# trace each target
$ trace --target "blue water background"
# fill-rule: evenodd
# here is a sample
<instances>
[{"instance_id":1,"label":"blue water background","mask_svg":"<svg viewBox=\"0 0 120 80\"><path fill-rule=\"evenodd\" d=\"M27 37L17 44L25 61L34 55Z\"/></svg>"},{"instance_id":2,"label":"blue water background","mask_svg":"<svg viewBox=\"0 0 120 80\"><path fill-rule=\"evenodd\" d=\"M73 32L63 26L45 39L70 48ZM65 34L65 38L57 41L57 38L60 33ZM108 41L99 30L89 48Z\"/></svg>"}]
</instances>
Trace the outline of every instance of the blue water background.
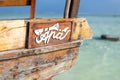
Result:
<instances>
[{"instance_id":1,"label":"blue water background","mask_svg":"<svg viewBox=\"0 0 120 80\"><path fill-rule=\"evenodd\" d=\"M99 39L101 35L101 34L105 34L116 35L120 37L120 16L101 15L97 16L84 15L80 15L79 17L83 17L87 19L91 28L93 29L94 33L93 38L89 40L85 40L84 42L81 46L79 56L77 60L76 64L71 70L64 72L64 73L57 76L52 79L55 80L120 80L120 41L116 41L118 42L103 40ZM16 19L27 18L29 17L29 13L25 14L23 11L23 13L15 12L17 13L8 14L10 13L5 14L1 12L0 13L0 19ZM48 18L62 17L62 15L61 14L57 14L52 13L48 14L37 14L36 17L39 18L37 17L45 18L50 17Z\"/></svg>"},{"instance_id":2,"label":"blue water background","mask_svg":"<svg viewBox=\"0 0 120 80\"><path fill-rule=\"evenodd\" d=\"M92 39L84 41L83 45L81 45L79 56L77 60L76 65L70 70L54 78L54 80L120 80L120 41L115 42L113 41L101 40L100 37L103 34L115 35L120 37L120 16L112 16L108 15L90 16L84 15L86 16L81 15L86 18L87 18L88 21L90 26L93 30L94 31L94 35Z\"/></svg>"}]
</instances>

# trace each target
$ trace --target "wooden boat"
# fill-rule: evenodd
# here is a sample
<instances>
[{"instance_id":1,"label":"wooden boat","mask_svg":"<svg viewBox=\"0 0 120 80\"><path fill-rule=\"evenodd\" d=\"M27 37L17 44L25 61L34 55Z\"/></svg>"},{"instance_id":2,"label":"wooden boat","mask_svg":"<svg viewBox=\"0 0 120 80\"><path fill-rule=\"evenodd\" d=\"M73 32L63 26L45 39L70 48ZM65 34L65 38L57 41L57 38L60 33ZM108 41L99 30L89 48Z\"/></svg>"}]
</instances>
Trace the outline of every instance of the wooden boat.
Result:
<instances>
[{"instance_id":1,"label":"wooden boat","mask_svg":"<svg viewBox=\"0 0 120 80\"><path fill-rule=\"evenodd\" d=\"M49 80L54 76L67 70L68 70L74 65L78 55L80 46L84 39L90 39L92 35L92 31L88 24L86 19L82 18L77 18L78 9L80 0L67 0L66 3L64 18L55 18L43 19L39 18L39 19L34 18L35 10L35 0L7 0L0 0L0 6L31 6L31 12L30 19L4 20L0 20L0 80Z\"/></svg>"}]
</instances>

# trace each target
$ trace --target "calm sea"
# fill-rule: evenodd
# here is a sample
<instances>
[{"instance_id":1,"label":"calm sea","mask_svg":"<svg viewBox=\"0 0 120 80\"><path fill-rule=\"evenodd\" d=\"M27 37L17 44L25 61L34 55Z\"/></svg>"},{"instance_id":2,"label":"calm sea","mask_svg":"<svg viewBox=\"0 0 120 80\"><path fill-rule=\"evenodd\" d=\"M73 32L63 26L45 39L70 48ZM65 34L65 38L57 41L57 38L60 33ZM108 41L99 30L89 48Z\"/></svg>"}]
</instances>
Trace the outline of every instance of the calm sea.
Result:
<instances>
[{"instance_id":1,"label":"calm sea","mask_svg":"<svg viewBox=\"0 0 120 80\"><path fill-rule=\"evenodd\" d=\"M55 80L120 80L120 41L111 41L103 40L99 39L102 34L116 35L120 37L120 16L81 16L87 18L89 24L93 30L94 31L94 35L92 39L90 40L85 40L81 47L78 59L77 60L76 64L71 70L64 72L64 73L57 76L52 79ZM5 16L2 14L0 15L0 19L5 19L10 18L8 19L14 18L18 18L22 16L23 18L24 16L30 17L27 15L23 15L25 16L20 15L21 16L17 15L16 16L17 12L16 14L11 14L11 17L9 14ZM58 15L55 16L55 15L51 13L51 16L49 15L44 16L46 17L61 17ZM37 17L41 17L42 15L41 16L37 15Z\"/></svg>"},{"instance_id":2,"label":"calm sea","mask_svg":"<svg viewBox=\"0 0 120 80\"><path fill-rule=\"evenodd\" d=\"M84 41L83 45L81 45L81 47L78 59L77 60L76 64L71 70L67 71L66 72L55 77L53 80L120 80L120 41L115 42L111 41L103 40L99 39L102 34L116 35L120 37L120 16L83 16L86 17L90 25L94 32L94 34L93 39Z\"/></svg>"}]
</instances>

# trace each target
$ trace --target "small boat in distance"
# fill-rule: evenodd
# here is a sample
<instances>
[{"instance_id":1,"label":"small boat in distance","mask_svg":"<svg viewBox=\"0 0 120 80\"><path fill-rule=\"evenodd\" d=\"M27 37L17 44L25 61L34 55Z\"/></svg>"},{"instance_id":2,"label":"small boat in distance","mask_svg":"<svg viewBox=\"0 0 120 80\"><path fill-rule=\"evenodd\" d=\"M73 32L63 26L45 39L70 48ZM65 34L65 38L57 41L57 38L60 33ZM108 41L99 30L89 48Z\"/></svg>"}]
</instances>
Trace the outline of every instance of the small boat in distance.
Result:
<instances>
[{"instance_id":1,"label":"small boat in distance","mask_svg":"<svg viewBox=\"0 0 120 80\"><path fill-rule=\"evenodd\" d=\"M29 6L31 7L30 14L30 19L2 20L0 20L0 80L50 80L55 76L65 71L70 69L74 65L79 53L79 50L80 46L84 39L88 39L92 37L92 31L88 24L86 19L82 18L77 18L78 11L80 0L66 0L66 5L64 14L64 18L50 18L44 19L39 18L37 19L34 17L35 15L36 0L0 0L0 6Z\"/></svg>"},{"instance_id":2,"label":"small boat in distance","mask_svg":"<svg viewBox=\"0 0 120 80\"><path fill-rule=\"evenodd\" d=\"M101 37L101 39L106 40L115 41L119 41L120 38L118 36L114 35L102 34Z\"/></svg>"}]
</instances>

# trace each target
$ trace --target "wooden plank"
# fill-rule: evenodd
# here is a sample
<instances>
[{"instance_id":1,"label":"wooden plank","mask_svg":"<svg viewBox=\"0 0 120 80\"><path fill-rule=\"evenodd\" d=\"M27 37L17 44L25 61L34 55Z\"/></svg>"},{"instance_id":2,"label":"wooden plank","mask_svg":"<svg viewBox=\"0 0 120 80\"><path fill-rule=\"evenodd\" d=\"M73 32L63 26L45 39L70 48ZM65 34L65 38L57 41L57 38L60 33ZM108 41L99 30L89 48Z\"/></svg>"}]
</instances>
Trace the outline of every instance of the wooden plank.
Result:
<instances>
[{"instance_id":1,"label":"wooden plank","mask_svg":"<svg viewBox=\"0 0 120 80\"><path fill-rule=\"evenodd\" d=\"M35 12L36 4L36 0L0 0L0 6L30 6L30 19L31 19L35 18Z\"/></svg>"},{"instance_id":2,"label":"wooden plank","mask_svg":"<svg viewBox=\"0 0 120 80\"><path fill-rule=\"evenodd\" d=\"M79 50L79 46L78 48L74 48L62 50L51 52L44 54L31 56L19 58L5 61L0 61L0 80L7 80L5 79L12 80L33 80L37 79L40 80L44 80L48 78L49 77L51 77L69 69L73 66L78 55Z\"/></svg>"},{"instance_id":3,"label":"wooden plank","mask_svg":"<svg viewBox=\"0 0 120 80\"><path fill-rule=\"evenodd\" d=\"M70 7L71 5L71 0L66 0L66 3L64 13L64 18L69 18Z\"/></svg>"},{"instance_id":4,"label":"wooden plank","mask_svg":"<svg viewBox=\"0 0 120 80\"><path fill-rule=\"evenodd\" d=\"M80 3L80 0L71 0L70 10L69 14L69 18L77 18L78 16L79 7Z\"/></svg>"},{"instance_id":5,"label":"wooden plank","mask_svg":"<svg viewBox=\"0 0 120 80\"><path fill-rule=\"evenodd\" d=\"M67 35L71 35L71 37L69 36L69 39L68 37L64 40L63 41L65 41L65 43L70 41L77 40L81 40L91 38L92 34L92 31L88 24L86 19L82 18L78 19L58 19L54 18L56 19L43 19L27 20L1 20L0 23L0 52L2 51L14 49L18 49L25 48L26 45L24 44L29 42L25 42L28 40L28 37L26 37L26 34L29 32L25 29L28 27L27 24L28 22L33 23L42 23L42 25L45 23L48 23L46 26L47 27L48 24L50 24L48 25L54 24L54 22L61 22L63 26L64 22L66 22L68 23L64 25L71 25L72 29L71 27L72 31L72 34L70 33ZM49 43L52 45L57 44L64 43L61 41L60 43L57 40L57 43L55 43L53 40L53 43ZM61 28L64 29L64 26ZM43 46L47 46L48 44L47 45L43 45ZM48 26L48 27L52 27L50 26ZM71 24L72 21L72 26Z\"/></svg>"},{"instance_id":6,"label":"wooden plank","mask_svg":"<svg viewBox=\"0 0 120 80\"><path fill-rule=\"evenodd\" d=\"M25 20L27 21L21 20L16 20L0 21L0 43L1 49L3 52L0 52L0 80L7 80L5 79L12 80L19 80L17 79L24 80L44 80L49 78L71 68L74 64L79 52L79 48L82 40L85 39L90 38L92 34L92 31L87 22L86 19L38 19L34 20ZM69 39L65 39L67 40L63 43L61 41L60 44L57 40L57 44L55 44L56 42L52 40L53 42L49 44L45 45L42 44L41 46L37 48L27 49L19 49L20 48L25 48L26 38L28 41L28 39L25 34L29 32L25 29L28 27L32 28L30 32L33 33L34 31L32 30L37 29L39 33L41 33L44 28L44 31L55 29L55 30L52 31L58 30L56 31L62 31L62 30L66 31L65 26L70 26L69 29L73 31L69 33ZM8 50L10 49L18 49L20 50L16 50L4 51L2 50ZM26 26L26 25L29 21L30 25L31 26ZM42 43L44 43L45 42L46 44L44 37ZM62 28L58 29L61 25ZM53 28L53 26L56 27L58 27L57 28ZM30 41L33 38L29 38ZM58 26L58 22L59 24L60 26ZM42 33L45 34L46 32ZM7 47L3 47L6 46L7 44ZM52 37L55 38L55 37L56 36Z\"/></svg>"},{"instance_id":7,"label":"wooden plank","mask_svg":"<svg viewBox=\"0 0 120 80\"><path fill-rule=\"evenodd\" d=\"M52 80L52 77L48 78L45 80Z\"/></svg>"},{"instance_id":8,"label":"wooden plank","mask_svg":"<svg viewBox=\"0 0 120 80\"><path fill-rule=\"evenodd\" d=\"M74 22L72 29L71 41L77 40L81 40L90 39L92 38L93 32L88 23L86 19L75 19Z\"/></svg>"},{"instance_id":9,"label":"wooden plank","mask_svg":"<svg viewBox=\"0 0 120 80\"><path fill-rule=\"evenodd\" d=\"M0 52L0 61L4 61L18 58L25 57L33 55L44 54L50 52L61 50L70 48L79 47L81 46L79 45L83 42L79 40L78 41L74 41L62 44L56 45L45 46L37 48L29 49L24 49L16 50L8 51Z\"/></svg>"},{"instance_id":10,"label":"wooden plank","mask_svg":"<svg viewBox=\"0 0 120 80\"><path fill-rule=\"evenodd\" d=\"M0 21L0 51L8 50L12 49L25 48L25 42L26 32L26 28L24 20L5 20L7 21L4 20L2 21Z\"/></svg>"},{"instance_id":11,"label":"wooden plank","mask_svg":"<svg viewBox=\"0 0 120 80\"><path fill-rule=\"evenodd\" d=\"M52 45L64 43L70 41L70 37L72 25L72 22L68 21L70 22L62 22L58 21L56 22L50 22L50 23L48 22L44 23L30 22L29 35L29 41L28 45L29 43L28 47L31 48L39 47L48 45Z\"/></svg>"},{"instance_id":12,"label":"wooden plank","mask_svg":"<svg viewBox=\"0 0 120 80\"><path fill-rule=\"evenodd\" d=\"M22 6L31 5L31 0L0 0L0 6Z\"/></svg>"},{"instance_id":13,"label":"wooden plank","mask_svg":"<svg viewBox=\"0 0 120 80\"><path fill-rule=\"evenodd\" d=\"M29 22L43 23L48 22L48 23L55 22L60 22L58 21L63 22L61 21L68 22L72 22L73 26L72 24L72 33L71 36L72 34L71 40L80 40L81 38L81 40L85 39L89 39L92 38L93 32L88 23L86 19L84 18L76 18L78 19L74 18L65 18L67 19L59 18L55 18L51 19L38 19L30 21Z\"/></svg>"},{"instance_id":14,"label":"wooden plank","mask_svg":"<svg viewBox=\"0 0 120 80\"><path fill-rule=\"evenodd\" d=\"M31 19L35 18L35 14L36 4L36 0L31 0L31 6L30 15L30 19Z\"/></svg>"}]
</instances>

